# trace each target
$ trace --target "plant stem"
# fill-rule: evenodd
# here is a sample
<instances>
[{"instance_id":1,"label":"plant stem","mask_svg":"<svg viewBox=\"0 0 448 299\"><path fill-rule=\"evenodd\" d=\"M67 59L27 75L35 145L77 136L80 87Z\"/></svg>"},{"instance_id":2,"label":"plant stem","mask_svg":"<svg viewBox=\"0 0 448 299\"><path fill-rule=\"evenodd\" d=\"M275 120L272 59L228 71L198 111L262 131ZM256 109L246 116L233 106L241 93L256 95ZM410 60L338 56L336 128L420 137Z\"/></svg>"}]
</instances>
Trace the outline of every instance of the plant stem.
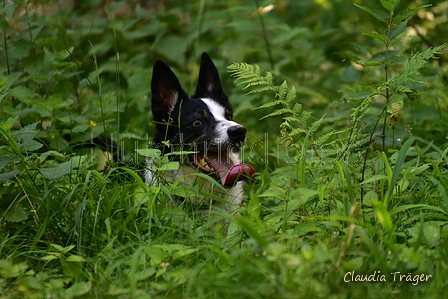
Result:
<instances>
[{"instance_id":1,"label":"plant stem","mask_svg":"<svg viewBox=\"0 0 448 299\"><path fill-rule=\"evenodd\" d=\"M378 117L377 121L376 121L369 138L366 149L364 157L362 169L361 174L361 181L362 183L365 179L365 171L367 167L367 163L370 146L372 144L374 137L374 133L377 127L383 113L386 113L387 109L387 105L386 105L383 110L381 114ZM361 185L360 194L360 200L361 204L363 202L364 194L364 187L365 186Z\"/></svg>"},{"instance_id":2,"label":"plant stem","mask_svg":"<svg viewBox=\"0 0 448 299\"><path fill-rule=\"evenodd\" d=\"M261 26L262 32L262 33L266 47L266 51L267 51L271 69L274 69L275 64L274 61L270 43L262 14L260 10L260 7L259 0L254 0L256 5L257 10L257 14L258 14Z\"/></svg>"},{"instance_id":3,"label":"plant stem","mask_svg":"<svg viewBox=\"0 0 448 299\"><path fill-rule=\"evenodd\" d=\"M3 0L3 37L5 52L6 65L7 69L7 73L8 75L10 74L10 70L9 59L7 42L6 33L6 21L5 4L5 0Z\"/></svg>"},{"instance_id":4,"label":"plant stem","mask_svg":"<svg viewBox=\"0 0 448 299\"><path fill-rule=\"evenodd\" d=\"M385 91L385 95L386 101L385 109L383 109L384 116L382 134L381 138L382 140L382 150L384 153L386 149L386 145L385 143L386 139L386 135L387 115L387 107L389 104L390 95L389 92L389 87L387 86ZM385 81L387 82L389 77L388 74L389 65L388 64L388 56L389 42L390 41L386 42L385 63L384 70L385 68Z\"/></svg>"},{"instance_id":5,"label":"plant stem","mask_svg":"<svg viewBox=\"0 0 448 299\"><path fill-rule=\"evenodd\" d=\"M388 82L389 78L389 56L388 58L390 44L391 40L390 36L393 18L392 20L392 16L390 16L389 19L387 26L388 26L387 31L387 38L385 42L385 63L384 67L385 73L385 82ZM389 104L390 100L390 97L389 86L386 86L385 95L386 102L385 109L383 109L384 117L382 133L382 151L385 152L386 150L386 136L387 114L387 108Z\"/></svg>"}]
</instances>

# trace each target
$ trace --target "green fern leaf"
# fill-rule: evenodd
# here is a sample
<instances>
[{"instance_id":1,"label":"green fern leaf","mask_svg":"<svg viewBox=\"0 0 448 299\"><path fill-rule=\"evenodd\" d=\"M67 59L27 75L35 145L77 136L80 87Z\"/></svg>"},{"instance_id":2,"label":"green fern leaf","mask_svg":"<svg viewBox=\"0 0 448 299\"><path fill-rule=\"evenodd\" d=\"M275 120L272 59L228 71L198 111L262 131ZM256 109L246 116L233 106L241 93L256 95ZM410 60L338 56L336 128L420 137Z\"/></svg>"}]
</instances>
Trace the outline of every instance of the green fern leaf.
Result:
<instances>
[{"instance_id":1,"label":"green fern leaf","mask_svg":"<svg viewBox=\"0 0 448 299\"><path fill-rule=\"evenodd\" d=\"M294 111L289 108L281 108L283 109L278 109L271 113L261 118L260 119L260 120L264 119L268 117L281 115L289 113L294 113L292 112Z\"/></svg>"},{"instance_id":2,"label":"green fern leaf","mask_svg":"<svg viewBox=\"0 0 448 299\"><path fill-rule=\"evenodd\" d=\"M279 86L278 90L277 95L278 98L282 99L286 98L286 96L288 89L288 85L286 81L286 80Z\"/></svg>"},{"instance_id":3,"label":"green fern leaf","mask_svg":"<svg viewBox=\"0 0 448 299\"><path fill-rule=\"evenodd\" d=\"M330 137L344 133L350 130L350 128L348 128L344 130L338 130L340 131L334 130L315 139L314 144L318 147L319 147L325 144L326 145L331 145L336 142L337 142L341 141L337 139L334 141L327 143L327 141Z\"/></svg>"},{"instance_id":4,"label":"green fern leaf","mask_svg":"<svg viewBox=\"0 0 448 299\"><path fill-rule=\"evenodd\" d=\"M289 133L288 131L288 136L289 138L302 134L306 134L307 132L306 130L299 128L296 128L292 129Z\"/></svg>"},{"instance_id":5,"label":"green fern leaf","mask_svg":"<svg viewBox=\"0 0 448 299\"><path fill-rule=\"evenodd\" d=\"M254 88L248 92L248 94L261 92L268 91L276 91L276 87L272 85L272 74L268 72L263 76L260 69L257 65L253 66L246 63L234 63L227 68L231 72L232 76L236 78L235 81L236 85L245 85L242 89Z\"/></svg>"},{"instance_id":6,"label":"green fern leaf","mask_svg":"<svg viewBox=\"0 0 448 299\"><path fill-rule=\"evenodd\" d=\"M277 100L269 102L268 102L254 109L270 108L268 107L270 107L282 104L284 104L284 101L282 100Z\"/></svg>"},{"instance_id":7,"label":"green fern leaf","mask_svg":"<svg viewBox=\"0 0 448 299\"><path fill-rule=\"evenodd\" d=\"M295 99L296 95L296 90L294 86L292 86L288 92L285 98L285 102L289 103L290 102Z\"/></svg>"},{"instance_id":8,"label":"green fern leaf","mask_svg":"<svg viewBox=\"0 0 448 299\"><path fill-rule=\"evenodd\" d=\"M311 126L308 131L308 134L314 133L321 125L323 121L325 116L323 116L323 117L314 122Z\"/></svg>"}]
</instances>

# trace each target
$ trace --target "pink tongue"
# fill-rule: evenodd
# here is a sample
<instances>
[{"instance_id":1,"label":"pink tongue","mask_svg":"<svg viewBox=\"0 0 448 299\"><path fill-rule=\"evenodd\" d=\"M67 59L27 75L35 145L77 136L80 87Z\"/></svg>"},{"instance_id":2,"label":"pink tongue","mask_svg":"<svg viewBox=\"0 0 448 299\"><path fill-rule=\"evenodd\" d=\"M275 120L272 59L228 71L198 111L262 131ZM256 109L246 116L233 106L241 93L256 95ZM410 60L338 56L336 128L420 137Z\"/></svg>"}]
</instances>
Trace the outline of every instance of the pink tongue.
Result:
<instances>
[{"instance_id":1,"label":"pink tongue","mask_svg":"<svg viewBox=\"0 0 448 299\"><path fill-rule=\"evenodd\" d=\"M207 157L204 157L209 165L215 170L217 175L221 180L221 184L224 186L235 183L234 182L253 178L255 174L255 170L251 165L243 163L235 165L232 161L230 161L225 153L221 153L221 157L217 154L213 153L208 153Z\"/></svg>"},{"instance_id":2,"label":"pink tongue","mask_svg":"<svg viewBox=\"0 0 448 299\"><path fill-rule=\"evenodd\" d=\"M243 163L232 166L228 172L224 173L223 172L223 177L221 174L221 182L223 186L230 184L232 184L236 181L238 181L246 179L250 179L254 177L255 172L254 168L250 165L248 164Z\"/></svg>"}]
</instances>

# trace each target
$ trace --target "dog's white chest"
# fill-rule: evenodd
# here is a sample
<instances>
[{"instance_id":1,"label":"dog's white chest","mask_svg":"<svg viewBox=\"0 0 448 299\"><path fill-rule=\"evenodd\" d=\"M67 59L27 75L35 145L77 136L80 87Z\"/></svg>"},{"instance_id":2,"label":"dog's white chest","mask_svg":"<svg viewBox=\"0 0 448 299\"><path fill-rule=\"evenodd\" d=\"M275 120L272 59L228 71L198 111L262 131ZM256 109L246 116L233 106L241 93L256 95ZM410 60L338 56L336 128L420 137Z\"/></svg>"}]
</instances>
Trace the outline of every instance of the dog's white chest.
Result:
<instances>
[{"instance_id":1,"label":"dog's white chest","mask_svg":"<svg viewBox=\"0 0 448 299\"><path fill-rule=\"evenodd\" d=\"M197 175L198 170L190 166L184 165L180 165L178 170L162 171L158 171L153 162L153 158L148 158L146 161L146 168L144 173L145 185L157 185L159 186L165 184L171 185L176 184L177 188L182 188L182 186L187 186L209 193L222 199L222 202L212 200L213 205L222 207L231 212L236 210L243 200L243 181L240 181L230 188L224 188L218 185L220 182L214 182ZM198 193L185 199L200 206L209 205L211 201L207 196L202 195Z\"/></svg>"}]
</instances>

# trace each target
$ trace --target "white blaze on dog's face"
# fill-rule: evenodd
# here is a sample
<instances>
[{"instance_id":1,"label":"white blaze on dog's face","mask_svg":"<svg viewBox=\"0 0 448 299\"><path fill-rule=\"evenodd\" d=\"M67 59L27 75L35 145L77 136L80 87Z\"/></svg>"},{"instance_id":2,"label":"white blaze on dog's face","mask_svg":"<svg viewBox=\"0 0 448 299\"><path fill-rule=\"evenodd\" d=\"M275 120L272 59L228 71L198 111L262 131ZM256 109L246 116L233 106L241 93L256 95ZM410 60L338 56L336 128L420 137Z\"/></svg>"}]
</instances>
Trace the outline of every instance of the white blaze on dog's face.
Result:
<instances>
[{"instance_id":1,"label":"white blaze on dog's face","mask_svg":"<svg viewBox=\"0 0 448 299\"><path fill-rule=\"evenodd\" d=\"M229 148L221 148L220 145L228 144L229 140L229 135L228 131L230 127L240 127L241 125L233 121L226 119L225 108L214 100L206 98L200 98L207 106L214 119L217 123L214 129L215 131L215 136L214 140L211 140L211 144L218 145L219 150L227 153L229 159L235 164L240 163L238 152L234 152Z\"/></svg>"},{"instance_id":2,"label":"white blaze on dog's face","mask_svg":"<svg viewBox=\"0 0 448 299\"><path fill-rule=\"evenodd\" d=\"M225 117L225 108L221 105L215 101L210 99L204 98L200 98L207 106L210 112L213 116L217 123L215 128L217 137L212 141L216 144L223 144L229 140L228 132L228 128L234 126L239 126L239 124L233 121L227 120Z\"/></svg>"}]
</instances>

